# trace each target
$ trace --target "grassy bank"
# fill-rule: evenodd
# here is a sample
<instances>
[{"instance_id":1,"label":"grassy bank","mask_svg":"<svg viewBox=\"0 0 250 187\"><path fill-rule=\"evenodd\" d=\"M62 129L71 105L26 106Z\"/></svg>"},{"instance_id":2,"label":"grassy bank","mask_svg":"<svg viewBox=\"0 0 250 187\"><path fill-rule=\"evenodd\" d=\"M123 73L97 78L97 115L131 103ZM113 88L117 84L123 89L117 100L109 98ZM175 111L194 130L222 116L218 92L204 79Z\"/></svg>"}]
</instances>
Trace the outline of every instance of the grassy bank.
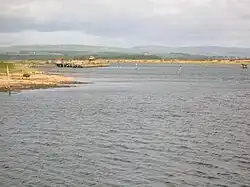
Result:
<instances>
[{"instance_id":1,"label":"grassy bank","mask_svg":"<svg viewBox=\"0 0 250 187\"><path fill-rule=\"evenodd\" d=\"M73 84L80 84L77 82L73 81L73 79L69 77L66 77L58 75L51 75L47 73L39 71L39 70L32 68L29 67L24 64L12 63L2 63L4 62L0 63L0 91L4 92L9 90L9 86L10 84L10 89L15 91L19 90L28 89L49 88L58 87L62 87L69 86ZM6 68L8 66L10 74L10 78L8 82L8 80ZM29 75L29 77L24 77L24 73Z\"/></svg>"},{"instance_id":2,"label":"grassy bank","mask_svg":"<svg viewBox=\"0 0 250 187\"><path fill-rule=\"evenodd\" d=\"M9 70L9 71L11 74L14 73L30 73L32 74L37 73L41 73L41 72L35 69L29 67L25 65L17 63L10 63L4 62L0 62L0 73L3 74L1 73L6 73L7 65Z\"/></svg>"}]
</instances>

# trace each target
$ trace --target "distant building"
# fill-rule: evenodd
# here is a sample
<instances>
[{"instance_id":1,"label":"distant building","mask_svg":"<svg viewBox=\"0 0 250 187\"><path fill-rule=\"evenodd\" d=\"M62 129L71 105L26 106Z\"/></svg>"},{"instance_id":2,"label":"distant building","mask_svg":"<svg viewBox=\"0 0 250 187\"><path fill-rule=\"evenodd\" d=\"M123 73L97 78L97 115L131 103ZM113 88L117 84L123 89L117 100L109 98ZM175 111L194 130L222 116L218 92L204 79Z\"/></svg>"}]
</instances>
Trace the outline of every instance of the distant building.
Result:
<instances>
[{"instance_id":1,"label":"distant building","mask_svg":"<svg viewBox=\"0 0 250 187\"><path fill-rule=\"evenodd\" d=\"M144 55L145 56L149 56L152 55L148 52L144 52L143 56Z\"/></svg>"},{"instance_id":2,"label":"distant building","mask_svg":"<svg viewBox=\"0 0 250 187\"><path fill-rule=\"evenodd\" d=\"M93 56L91 56L87 59L90 61L94 61L95 59L95 57Z\"/></svg>"},{"instance_id":3,"label":"distant building","mask_svg":"<svg viewBox=\"0 0 250 187\"><path fill-rule=\"evenodd\" d=\"M63 64L64 60L65 59L61 58L56 60L56 64Z\"/></svg>"}]
</instances>

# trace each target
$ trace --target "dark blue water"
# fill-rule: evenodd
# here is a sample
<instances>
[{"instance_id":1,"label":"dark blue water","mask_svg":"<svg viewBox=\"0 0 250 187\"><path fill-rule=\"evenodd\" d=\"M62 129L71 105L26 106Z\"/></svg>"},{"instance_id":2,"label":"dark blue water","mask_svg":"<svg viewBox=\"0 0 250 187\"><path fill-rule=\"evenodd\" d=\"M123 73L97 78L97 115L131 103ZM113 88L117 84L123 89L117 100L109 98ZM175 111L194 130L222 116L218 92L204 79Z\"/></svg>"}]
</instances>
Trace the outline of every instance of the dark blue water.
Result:
<instances>
[{"instance_id":1,"label":"dark blue water","mask_svg":"<svg viewBox=\"0 0 250 187\"><path fill-rule=\"evenodd\" d=\"M76 80L88 81L94 83L70 88L63 88L25 91L9 96L5 93L0 93L0 144L1 148L0 157L0 186L119 186L250 186L250 71L241 69L237 66L193 65L183 65L180 77L177 73L180 65L139 65L137 71L134 65L126 64L119 68L118 64L107 68L93 69L64 69L66 75L74 76Z\"/></svg>"}]
</instances>

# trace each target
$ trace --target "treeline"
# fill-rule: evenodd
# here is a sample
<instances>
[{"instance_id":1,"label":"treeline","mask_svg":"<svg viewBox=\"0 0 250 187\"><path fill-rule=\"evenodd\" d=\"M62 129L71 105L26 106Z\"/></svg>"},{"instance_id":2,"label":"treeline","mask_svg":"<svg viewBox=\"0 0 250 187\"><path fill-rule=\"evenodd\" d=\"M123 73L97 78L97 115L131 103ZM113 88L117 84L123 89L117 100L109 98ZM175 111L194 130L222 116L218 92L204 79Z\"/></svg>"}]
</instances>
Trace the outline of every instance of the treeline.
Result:
<instances>
[{"instance_id":1,"label":"treeline","mask_svg":"<svg viewBox=\"0 0 250 187\"><path fill-rule=\"evenodd\" d=\"M155 55L153 54L149 55L139 54L132 54L112 52L108 52L92 53L85 51L79 52L81 51L72 52L74 51L45 51L49 54L41 54L45 52L37 52L32 54L30 53L32 52L22 51L18 53L10 53L0 54L0 61L3 60L54 60L64 58L62 59L69 60L77 59L82 60L87 60L90 56L94 56L97 59L116 59L137 60L150 60L171 59L188 60L192 60L225 59L236 59L240 57L215 56L195 55L194 55L186 53L179 53L159 54Z\"/></svg>"},{"instance_id":2,"label":"treeline","mask_svg":"<svg viewBox=\"0 0 250 187\"><path fill-rule=\"evenodd\" d=\"M133 54L111 54L113 55L109 54L98 54L94 55L91 56L93 56L97 59L122 59L131 60L129 59L134 60L140 60L140 59L144 60L159 59L163 59L159 56L155 55L149 55ZM74 59L85 60L89 58L89 56L78 56L73 58L76 58Z\"/></svg>"}]
</instances>

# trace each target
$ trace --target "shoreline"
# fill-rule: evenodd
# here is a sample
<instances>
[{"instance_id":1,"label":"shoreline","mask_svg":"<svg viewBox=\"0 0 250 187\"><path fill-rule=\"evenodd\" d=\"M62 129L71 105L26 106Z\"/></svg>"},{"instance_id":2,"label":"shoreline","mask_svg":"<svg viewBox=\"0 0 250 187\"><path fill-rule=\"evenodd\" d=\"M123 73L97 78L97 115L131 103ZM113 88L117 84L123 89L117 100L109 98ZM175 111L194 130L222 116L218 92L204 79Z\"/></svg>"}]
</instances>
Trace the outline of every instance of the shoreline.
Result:
<instances>
[{"instance_id":1,"label":"shoreline","mask_svg":"<svg viewBox=\"0 0 250 187\"><path fill-rule=\"evenodd\" d=\"M237 65L245 64L250 65L250 60L248 59L214 59L194 60L190 60L170 59L133 59L96 59L96 60L90 63L86 60L70 61L65 61L66 67L76 67L78 66L82 68L101 67L105 67L111 65L109 64L125 63L132 64L130 63L145 64L198 64L202 65L207 64L211 64L215 65L218 64ZM70 66L67 66L67 64L70 64ZM51 65L54 63L50 63ZM60 66L60 65L61 64L57 65Z\"/></svg>"},{"instance_id":2,"label":"shoreline","mask_svg":"<svg viewBox=\"0 0 250 187\"><path fill-rule=\"evenodd\" d=\"M130 63L147 64L151 63L154 64L201 64L199 65L207 64L211 64L215 65L220 64L234 65L249 64L250 66L250 60L136 60L118 59L100 59L95 60L99 63L110 63L108 64L117 63Z\"/></svg>"},{"instance_id":3,"label":"shoreline","mask_svg":"<svg viewBox=\"0 0 250 187\"><path fill-rule=\"evenodd\" d=\"M51 75L42 73L40 74L32 74L29 78L25 78L20 74L11 74L9 84L7 75L0 75L0 92L8 92L9 90L14 91L30 90L37 89L57 88L68 87L74 87L79 84L89 84L85 82L80 82L73 80L74 79L70 77L66 77L59 75Z\"/></svg>"},{"instance_id":4,"label":"shoreline","mask_svg":"<svg viewBox=\"0 0 250 187\"><path fill-rule=\"evenodd\" d=\"M74 87L78 84L86 84L86 82L75 81L72 77L67 77L63 75L58 75L49 73L49 71L42 71L40 68L36 69L29 67L26 63L22 64L21 62L18 63L14 61L15 62L1 62L0 65L0 92L8 92L26 90L31 89L42 89L51 88L70 87Z\"/></svg>"}]
</instances>

